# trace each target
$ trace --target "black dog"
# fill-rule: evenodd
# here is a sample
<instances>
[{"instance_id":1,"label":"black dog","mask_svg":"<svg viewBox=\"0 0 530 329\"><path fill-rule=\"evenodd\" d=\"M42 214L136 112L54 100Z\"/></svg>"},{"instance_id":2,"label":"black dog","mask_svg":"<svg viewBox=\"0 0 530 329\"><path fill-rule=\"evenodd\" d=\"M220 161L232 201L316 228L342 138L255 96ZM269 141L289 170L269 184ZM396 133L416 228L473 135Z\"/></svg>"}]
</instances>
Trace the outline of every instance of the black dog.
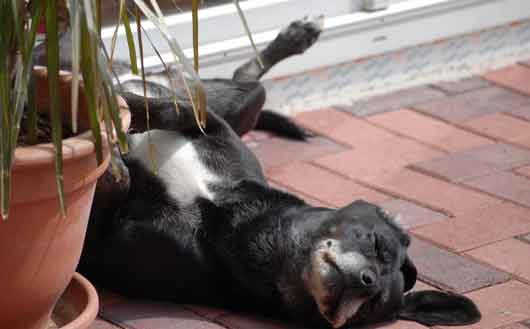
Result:
<instances>
[{"instance_id":1,"label":"black dog","mask_svg":"<svg viewBox=\"0 0 530 329\"><path fill-rule=\"evenodd\" d=\"M122 83L123 93L131 109L134 134L130 134L130 154L123 158L122 169L124 177L119 183L107 178L99 182L79 271L96 283L126 296L174 301L178 303L200 303L247 310L290 319L313 326L352 326L398 318L414 320L428 325L472 323L480 319L480 314L473 303L465 297L434 291L407 293L416 282L416 269L406 253L410 240L407 234L377 206L361 201L356 201L339 210L313 207L296 197L269 187L256 157L241 141L238 134L251 129L258 119L264 99L264 89L257 80L274 64L286 57L302 52L316 40L319 31L313 22L301 21L290 24L261 54L267 66L261 70L254 59L237 70L233 79L205 82L209 93L209 107L206 134L202 134L196 126L190 104L182 97L177 112L169 91L157 84L148 85L157 98L148 98L152 130L146 131L144 98L135 94L137 82ZM152 173L153 164L158 175Z\"/></svg>"}]
</instances>

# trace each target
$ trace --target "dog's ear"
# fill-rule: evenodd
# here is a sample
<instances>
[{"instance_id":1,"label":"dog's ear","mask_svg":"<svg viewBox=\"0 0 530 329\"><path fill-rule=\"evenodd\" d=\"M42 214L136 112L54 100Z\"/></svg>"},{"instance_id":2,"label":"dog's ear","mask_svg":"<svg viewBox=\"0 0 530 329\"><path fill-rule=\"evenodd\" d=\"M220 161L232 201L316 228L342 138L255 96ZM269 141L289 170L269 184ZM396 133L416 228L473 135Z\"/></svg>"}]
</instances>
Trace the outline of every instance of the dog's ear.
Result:
<instances>
[{"instance_id":1,"label":"dog's ear","mask_svg":"<svg viewBox=\"0 0 530 329\"><path fill-rule=\"evenodd\" d=\"M407 320L414 321L427 326L444 325L467 325L475 323L481 319L481 315L474 302L464 296L438 291L429 291L411 292L405 296L404 308L399 312L398 317Z\"/></svg>"},{"instance_id":2,"label":"dog's ear","mask_svg":"<svg viewBox=\"0 0 530 329\"><path fill-rule=\"evenodd\" d=\"M407 254L405 261L402 266L401 269L402 274L403 272L404 284L404 292L411 290L414 286L416 282L417 278L417 270L415 266Z\"/></svg>"}]
</instances>

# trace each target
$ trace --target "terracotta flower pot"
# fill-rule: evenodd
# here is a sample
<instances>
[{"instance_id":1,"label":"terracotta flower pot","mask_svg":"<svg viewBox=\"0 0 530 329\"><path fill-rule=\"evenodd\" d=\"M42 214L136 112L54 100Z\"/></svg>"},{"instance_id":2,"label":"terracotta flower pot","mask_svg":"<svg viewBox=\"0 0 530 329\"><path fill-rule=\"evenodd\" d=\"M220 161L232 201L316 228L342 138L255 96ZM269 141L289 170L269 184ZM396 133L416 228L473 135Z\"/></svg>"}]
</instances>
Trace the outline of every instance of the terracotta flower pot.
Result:
<instances>
[{"instance_id":1,"label":"terracotta flower pot","mask_svg":"<svg viewBox=\"0 0 530 329\"><path fill-rule=\"evenodd\" d=\"M64 218L60 215L55 179L53 144L41 144L29 147L20 147L16 149L12 175L12 190L9 220L0 223L0 328L21 329L42 329L47 325L54 305L69 283L78 263L83 243L97 179L107 168L110 157L109 148L104 149L104 160L101 164L97 163L91 132L87 131L77 136L64 140L63 148L64 170L64 186L68 217ZM38 110L47 111L48 97L47 71L43 68L35 70L37 97L37 104L44 104ZM70 117L70 74L61 73L61 105L66 117ZM80 131L86 131L88 124L84 95L81 88L79 98L79 123ZM128 127L131 119L124 100L119 99L124 130ZM103 134L103 146L107 145L107 135Z\"/></svg>"}]
</instances>

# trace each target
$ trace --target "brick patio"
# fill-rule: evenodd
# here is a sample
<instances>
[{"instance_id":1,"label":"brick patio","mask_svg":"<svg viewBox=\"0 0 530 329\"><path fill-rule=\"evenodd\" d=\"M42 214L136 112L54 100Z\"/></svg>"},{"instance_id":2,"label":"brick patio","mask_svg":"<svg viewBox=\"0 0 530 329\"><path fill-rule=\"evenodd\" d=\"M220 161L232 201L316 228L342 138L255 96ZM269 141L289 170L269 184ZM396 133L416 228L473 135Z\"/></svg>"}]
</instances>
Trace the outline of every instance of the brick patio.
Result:
<instances>
[{"instance_id":1,"label":"brick patio","mask_svg":"<svg viewBox=\"0 0 530 329\"><path fill-rule=\"evenodd\" d=\"M477 303L483 314L483 320L478 324L462 328L498 329L530 329L530 66L515 65L507 68L455 82L423 86L364 101L350 108L341 107L316 110L300 114L294 119L317 135L307 143L296 143L255 131L243 138L258 156L273 186L293 192L313 204L338 207L360 198L380 204L390 211L402 214L402 224L414 236L410 253L420 272L417 289L434 288L466 294ZM222 329L273 329L293 328L293 326L268 319L199 306L162 304L128 300L102 291L100 317L89 329ZM391 329L418 329L426 327L413 323L400 321L379 327Z\"/></svg>"}]
</instances>

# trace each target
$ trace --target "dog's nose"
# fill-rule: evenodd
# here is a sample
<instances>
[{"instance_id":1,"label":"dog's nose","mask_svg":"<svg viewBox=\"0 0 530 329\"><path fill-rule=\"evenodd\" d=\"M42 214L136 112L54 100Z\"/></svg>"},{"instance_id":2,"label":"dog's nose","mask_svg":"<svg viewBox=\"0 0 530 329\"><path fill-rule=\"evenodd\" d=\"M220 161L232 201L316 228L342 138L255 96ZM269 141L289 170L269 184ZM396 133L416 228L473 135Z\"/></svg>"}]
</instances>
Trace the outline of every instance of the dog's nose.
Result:
<instances>
[{"instance_id":1,"label":"dog's nose","mask_svg":"<svg viewBox=\"0 0 530 329\"><path fill-rule=\"evenodd\" d=\"M360 271L360 281L363 286L367 287L371 287L375 285L377 280L376 275L371 269L364 269Z\"/></svg>"}]
</instances>

